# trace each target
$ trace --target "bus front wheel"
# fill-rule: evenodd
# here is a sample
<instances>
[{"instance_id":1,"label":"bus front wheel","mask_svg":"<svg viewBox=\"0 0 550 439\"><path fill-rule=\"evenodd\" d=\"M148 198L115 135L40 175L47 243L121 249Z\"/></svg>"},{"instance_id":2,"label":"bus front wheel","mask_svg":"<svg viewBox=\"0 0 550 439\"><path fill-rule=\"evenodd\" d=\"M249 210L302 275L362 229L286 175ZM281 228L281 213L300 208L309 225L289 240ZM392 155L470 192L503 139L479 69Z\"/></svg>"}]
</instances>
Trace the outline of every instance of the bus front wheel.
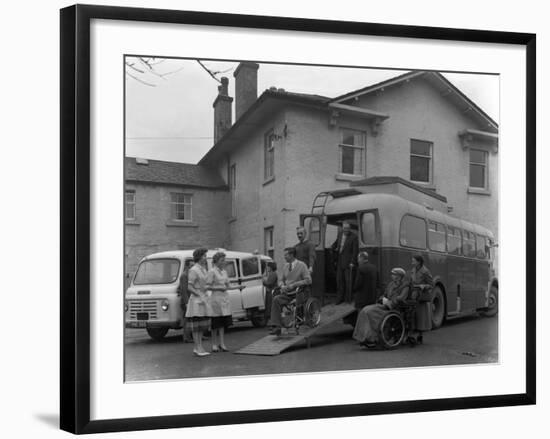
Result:
<instances>
[{"instance_id":1,"label":"bus front wheel","mask_svg":"<svg viewBox=\"0 0 550 439\"><path fill-rule=\"evenodd\" d=\"M162 341L162 340L168 332L169 328L163 327L159 327L161 328L148 328L146 329L148 334L153 340L158 341Z\"/></svg>"},{"instance_id":2,"label":"bus front wheel","mask_svg":"<svg viewBox=\"0 0 550 439\"><path fill-rule=\"evenodd\" d=\"M432 328L435 329L439 328L443 324L445 316L445 296L439 285L433 288L432 311Z\"/></svg>"}]
</instances>

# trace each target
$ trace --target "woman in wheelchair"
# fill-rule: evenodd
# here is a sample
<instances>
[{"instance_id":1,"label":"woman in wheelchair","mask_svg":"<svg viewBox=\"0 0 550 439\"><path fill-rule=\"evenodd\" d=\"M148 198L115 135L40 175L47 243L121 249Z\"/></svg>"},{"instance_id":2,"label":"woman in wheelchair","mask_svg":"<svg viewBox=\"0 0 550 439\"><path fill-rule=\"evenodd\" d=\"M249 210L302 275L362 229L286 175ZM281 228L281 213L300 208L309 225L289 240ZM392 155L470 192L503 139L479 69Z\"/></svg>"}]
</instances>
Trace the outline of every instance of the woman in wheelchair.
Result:
<instances>
[{"instance_id":1,"label":"woman in wheelchair","mask_svg":"<svg viewBox=\"0 0 550 439\"><path fill-rule=\"evenodd\" d=\"M390 311L397 308L401 304L405 304L409 294L409 283L405 281L406 271L401 268L393 268L391 271L391 281L386 288L384 293L378 300L376 304L368 305L359 312L357 320L353 334L353 338L358 341L364 346L371 347L377 346L379 342L379 329L384 318Z\"/></svg>"}]
</instances>

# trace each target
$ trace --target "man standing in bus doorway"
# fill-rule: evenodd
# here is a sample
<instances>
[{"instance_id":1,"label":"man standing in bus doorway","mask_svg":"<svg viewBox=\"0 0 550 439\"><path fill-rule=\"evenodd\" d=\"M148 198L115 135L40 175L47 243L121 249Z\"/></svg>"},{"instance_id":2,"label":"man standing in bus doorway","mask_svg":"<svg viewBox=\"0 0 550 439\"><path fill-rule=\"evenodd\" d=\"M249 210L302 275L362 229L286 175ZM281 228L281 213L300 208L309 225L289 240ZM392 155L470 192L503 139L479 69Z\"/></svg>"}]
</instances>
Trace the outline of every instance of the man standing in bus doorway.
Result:
<instances>
[{"instance_id":1,"label":"man standing in bus doorway","mask_svg":"<svg viewBox=\"0 0 550 439\"><path fill-rule=\"evenodd\" d=\"M358 253L358 241L357 236L353 233L349 222L343 222L342 227L342 232L332 246L333 251L337 254L337 266L336 270L337 292L336 305L340 304L344 302L351 302L351 291L353 280L353 271Z\"/></svg>"},{"instance_id":2,"label":"man standing in bus doorway","mask_svg":"<svg viewBox=\"0 0 550 439\"><path fill-rule=\"evenodd\" d=\"M310 241L306 239L306 232L304 227L300 226L296 228L297 237L299 242L295 245L296 253L296 259L297 259L305 263L309 270L310 274L312 274L316 256L315 251L315 245Z\"/></svg>"},{"instance_id":3,"label":"man standing in bus doorway","mask_svg":"<svg viewBox=\"0 0 550 439\"><path fill-rule=\"evenodd\" d=\"M344 318L344 323L355 325L359 311L368 305L374 304L378 298L379 282L378 270L376 266L369 262L369 255L365 250L358 253L358 264L353 286L353 297L355 312Z\"/></svg>"}]
</instances>

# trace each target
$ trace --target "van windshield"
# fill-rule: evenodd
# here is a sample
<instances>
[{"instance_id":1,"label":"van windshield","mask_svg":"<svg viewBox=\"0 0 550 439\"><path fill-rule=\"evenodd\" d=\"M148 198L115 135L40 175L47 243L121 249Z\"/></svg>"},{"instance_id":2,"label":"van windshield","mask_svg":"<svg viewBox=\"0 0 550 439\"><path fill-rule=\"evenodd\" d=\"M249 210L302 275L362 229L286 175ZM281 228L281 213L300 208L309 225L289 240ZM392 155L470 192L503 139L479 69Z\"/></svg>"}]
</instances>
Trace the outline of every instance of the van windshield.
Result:
<instances>
[{"instance_id":1,"label":"van windshield","mask_svg":"<svg viewBox=\"0 0 550 439\"><path fill-rule=\"evenodd\" d=\"M153 284L167 284L175 282L178 276L180 265L180 261L177 259L153 259L144 261L140 264L134 279L134 285Z\"/></svg>"}]
</instances>

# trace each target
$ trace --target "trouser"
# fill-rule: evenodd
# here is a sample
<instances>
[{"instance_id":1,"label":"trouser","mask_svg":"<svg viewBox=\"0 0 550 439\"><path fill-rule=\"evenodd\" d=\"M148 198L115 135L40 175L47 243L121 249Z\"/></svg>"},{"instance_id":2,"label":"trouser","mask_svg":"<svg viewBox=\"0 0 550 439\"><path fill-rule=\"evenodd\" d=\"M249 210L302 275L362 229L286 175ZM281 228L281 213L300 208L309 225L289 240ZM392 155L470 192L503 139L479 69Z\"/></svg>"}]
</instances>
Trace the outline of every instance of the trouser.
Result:
<instances>
[{"instance_id":1,"label":"trouser","mask_svg":"<svg viewBox=\"0 0 550 439\"><path fill-rule=\"evenodd\" d=\"M342 267L338 266L337 271L337 301L340 302L340 301L351 302L352 300L352 296L351 292L352 286L352 281L351 277L352 275L352 271L350 267Z\"/></svg>"},{"instance_id":2,"label":"trouser","mask_svg":"<svg viewBox=\"0 0 550 439\"><path fill-rule=\"evenodd\" d=\"M300 292L295 295L291 296L282 293L274 297L272 302L271 311L270 326L281 327L281 315L283 307L291 302L295 296L296 300L296 305L297 307L302 305L304 301L304 293Z\"/></svg>"}]
</instances>

